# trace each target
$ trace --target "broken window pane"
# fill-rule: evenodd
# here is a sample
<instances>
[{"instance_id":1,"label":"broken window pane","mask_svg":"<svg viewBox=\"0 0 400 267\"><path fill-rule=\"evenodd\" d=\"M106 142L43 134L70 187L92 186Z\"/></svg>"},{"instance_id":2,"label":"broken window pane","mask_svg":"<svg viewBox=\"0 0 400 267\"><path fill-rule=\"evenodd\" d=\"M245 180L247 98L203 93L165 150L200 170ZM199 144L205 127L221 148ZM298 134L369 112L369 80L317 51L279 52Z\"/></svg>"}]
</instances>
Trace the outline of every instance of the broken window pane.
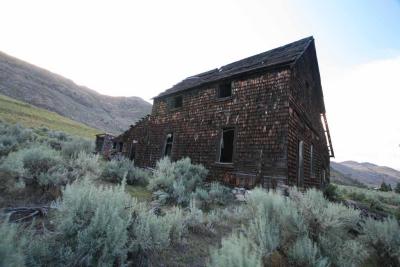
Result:
<instances>
[{"instance_id":1,"label":"broken window pane","mask_svg":"<svg viewBox=\"0 0 400 267\"><path fill-rule=\"evenodd\" d=\"M232 95L232 91L231 82L227 82L219 85L218 93L218 97L221 98L230 97Z\"/></svg>"},{"instance_id":2,"label":"broken window pane","mask_svg":"<svg viewBox=\"0 0 400 267\"><path fill-rule=\"evenodd\" d=\"M221 137L220 148L220 157L219 161L225 163L232 163L233 156L234 136L234 131L233 127L228 129L224 129Z\"/></svg>"},{"instance_id":3,"label":"broken window pane","mask_svg":"<svg viewBox=\"0 0 400 267\"><path fill-rule=\"evenodd\" d=\"M166 143L165 147L164 156L168 156L169 157L171 156L173 140L173 135L172 133L168 133L166 139Z\"/></svg>"}]
</instances>

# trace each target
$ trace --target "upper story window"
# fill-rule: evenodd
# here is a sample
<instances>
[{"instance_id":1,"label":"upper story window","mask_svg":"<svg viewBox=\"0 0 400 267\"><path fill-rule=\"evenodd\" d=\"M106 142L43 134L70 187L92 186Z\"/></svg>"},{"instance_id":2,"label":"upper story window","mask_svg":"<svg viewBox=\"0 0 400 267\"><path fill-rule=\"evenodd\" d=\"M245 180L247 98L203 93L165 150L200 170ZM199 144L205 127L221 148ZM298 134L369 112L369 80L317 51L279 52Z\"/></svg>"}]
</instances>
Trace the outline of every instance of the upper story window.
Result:
<instances>
[{"instance_id":1,"label":"upper story window","mask_svg":"<svg viewBox=\"0 0 400 267\"><path fill-rule=\"evenodd\" d=\"M231 97L232 95L232 83L230 82L224 82L226 83L221 83L218 88L218 98L224 98Z\"/></svg>"},{"instance_id":2,"label":"upper story window","mask_svg":"<svg viewBox=\"0 0 400 267\"><path fill-rule=\"evenodd\" d=\"M177 108L181 108L183 105L183 97L181 96L175 96L173 99L171 104L172 108L176 109Z\"/></svg>"}]
</instances>

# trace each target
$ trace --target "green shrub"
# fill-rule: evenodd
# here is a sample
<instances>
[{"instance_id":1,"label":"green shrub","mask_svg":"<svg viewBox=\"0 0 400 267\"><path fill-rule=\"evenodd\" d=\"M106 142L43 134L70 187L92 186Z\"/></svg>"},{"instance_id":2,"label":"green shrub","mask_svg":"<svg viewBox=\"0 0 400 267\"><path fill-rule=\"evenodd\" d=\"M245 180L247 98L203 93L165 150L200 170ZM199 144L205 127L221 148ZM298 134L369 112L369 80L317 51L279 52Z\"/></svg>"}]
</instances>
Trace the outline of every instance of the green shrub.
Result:
<instances>
[{"instance_id":1,"label":"green shrub","mask_svg":"<svg viewBox=\"0 0 400 267\"><path fill-rule=\"evenodd\" d=\"M93 153L94 149L94 143L93 141L82 138L74 138L69 141L63 142L61 146L62 148L62 154L67 158L77 158L78 156L81 152L85 152L87 154Z\"/></svg>"},{"instance_id":2,"label":"green shrub","mask_svg":"<svg viewBox=\"0 0 400 267\"><path fill-rule=\"evenodd\" d=\"M337 186L334 186L336 185L330 183L324 188L324 192L323 193L325 197L326 198L331 201L338 201L339 199L339 195L337 191Z\"/></svg>"},{"instance_id":3,"label":"green shrub","mask_svg":"<svg viewBox=\"0 0 400 267\"><path fill-rule=\"evenodd\" d=\"M68 183L70 181L69 178L68 170L62 165L56 165L48 170L47 172L40 173L38 177L37 178L37 182L40 186L45 187L56 187L60 185L64 185Z\"/></svg>"},{"instance_id":4,"label":"green shrub","mask_svg":"<svg viewBox=\"0 0 400 267\"><path fill-rule=\"evenodd\" d=\"M216 204L225 205L228 203L232 202L234 199L234 197L232 193L230 188L220 184L221 183L215 182L210 183L209 196L212 201L212 203Z\"/></svg>"},{"instance_id":5,"label":"green shrub","mask_svg":"<svg viewBox=\"0 0 400 267\"><path fill-rule=\"evenodd\" d=\"M280 245L280 229L278 224L276 220L266 217L269 215L263 214L258 214L258 216L252 219L249 225L245 228L247 229L249 238L255 242L260 250L264 257L270 256L275 249Z\"/></svg>"},{"instance_id":6,"label":"green shrub","mask_svg":"<svg viewBox=\"0 0 400 267\"><path fill-rule=\"evenodd\" d=\"M183 211L178 207L173 207L172 210L169 210L164 217L164 219L168 225L171 225L170 234L170 239L172 243L179 243L182 239L182 237L186 234L187 230L187 225Z\"/></svg>"},{"instance_id":7,"label":"green shrub","mask_svg":"<svg viewBox=\"0 0 400 267\"><path fill-rule=\"evenodd\" d=\"M211 253L209 266L214 267L262 267L262 259L261 255L258 251L255 244L248 238L240 234L235 234L227 238L223 238L221 248L216 250L212 250Z\"/></svg>"},{"instance_id":8,"label":"green shrub","mask_svg":"<svg viewBox=\"0 0 400 267\"><path fill-rule=\"evenodd\" d=\"M117 183L120 183L125 176L127 183L132 185L139 184L146 184L150 176L149 172L134 166L133 162L125 158L117 160L113 160L106 162L106 163L101 174L101 178L106 181Z\"/></svg>"},{"instance_id":9,"label":"green shrub","mask_svg":"<svg viewBox=\"0 0 400 267\"><path fill-rule=\"evenodd\" d=\"M339 267L343 266L354 267L361 266L365 260L367 258L368 254L364 245L357 239L350 239L350 234L348 238L343 238L338 236L330 235L321 235L318 240L323 255L327 257L332 264Z\"/></svg>"},{"instance_id":10,"label":"green shrub","mask_svg":"<svg viewBox=\"0 0 400 267\"><path fill-rule=\"evenodd\" d=\"M65 264L76 266L111 266L117 263L124 263L127 256L128 248L128 228L131 223L131 213L136 204L129 195L124 192L124 186L109 187L95 186L86 180L81 183L75 183L67 186L63 192L63 198L59 208L59 213L57 219L56 230L59 234L57 238L58 242L57 250L59 259Z\"/></svg>"},{"instance_id":11,"label":"green shrub","mask_svg":"<svg viewBox=\"0 0 400 267\"><path fill-rule=\"evenodd\" d=\"M294 189L290 189L290 197L302 216L312 238L315 241L321 233L328 233L339 236L345 237L350 230L356 230L359 228L360 216L360 212L351 208L348 208L343 205L330 202L324 198L322 193L314 189L310 189L303 194Z\"/></svg>"},{"instance_id":12,"label":"green shrub","mask_svg":"<svg viewBox=\"0 0 400 267\"><path fill-rule=\"evenodd\" d=\"M399 224L397 220L393 218L388 218L381 221L377 221L372 219L368 219L364 222L363 227L363 240L371 249L379 260L379 262L386 266L400 266L400 228Z\"/></svg>"},{"instance_id":13,"label":"green shrub","mask_svg":"<svg viewBox=\"0 0 400 267\"><path fill-rule=\"evenodd\" d=\"M165 248L169 245L171 241L170 236L172 229L172 225L168 219L170 218L159 217L150 211L144 210L139 211L130 228L131 244L131 248L136 252L145 252L152 251L161 250Z\"/></svg>"},{"instance_id":14,"label":"green shrub","mask_svg":"<svg viewBox=\"0 0 400 267\"><path fill-rule=\"evenodd\" d=\"M298 237L309 233L304 221L296 205L291 200L271 191L267 193L264 189L257 188L252 191L248 198L248 204L252 214L253 219L250 222L251 233L253 238L263 251L265 255L269 254L279 245L284 245L287 243L292 242Z\"/></svg>"},{"instance_id":15,"label":"green shrub","mask_svg":"<svg viewBox=\"0 0 400 267\"><path fill-rule=\"evenodd\" d=\"M19 156L23 164L23 169L24 167L26 177L32 179L36 179L42 174L48 172L51 168L55 167L60 164L62 160L58 152L49 148L45 146L35 146L30 148L18 151Z\"/></svg>"},{"instance_id":16,"label":"green shrub","mask_svg":"<svg viewBox=\"0 0 400 267\"><path fill-rule=\"evenodd\" d=\"M329 266L329 263L327 259L321 256L320 252L316 244L315 244L307 237L305 236L298 239L288 251L288 258L291 266L308 267L322 267Z\"/></svg>"},{"instance_id":17,"label":"green shrub","mask_svg":"<svg viewBox=\"0 0 400 267\"><path fill-rule=\"evenodd\" d=\"M10 153L0 166L0 176L4 176L14 180L25 181L43 186L65 184L68 180L67 171L64 167L60 154L56 151L43 145L27 148Z\"/></svg>"},{"instance_id":18,"label":"green shrub","mask_svg":"<svg viewBox=\"0 0 400 267\"><path fill-rule=\"evenodd\" d=\"M101 171L100 161L99 160L99 156L97 155L92 154L88 154L85 152L81 151L76 159L71 159L69 164L71 169L70 177L71 175L71 180L75 180L80 178L83 177L89 177L96 178L100 175Z\"/></svg>"},{"instance_id":19,"label":"green shrub","mask_svg":"<svg viewBox=\"0 0 400 267\"><path fill-rule=\"evenodd\" d=\"M27 240L24 236L19 233L20 229L17 225L8 223L9 222L0 223L0 266L14 267L18 267L25 266L25 257L24 250L27 244Z\"/></svg>"},{"instance_id":20,"label":"green shrub","mask_svg":"<svg viewBox=\"0 0 400 267\"><path fill-rule=\"evenodd\" d=\"M0 138L0 158L8 155L10 152L15 150L17 146L17 140L15 137L6 135L1 135Z\"/></svg>"},{"instance_id":21,"label":"green shrub","mask_svg":"<svg viewBox=\"0 0 400 267\"><path fill-rule=\"evenodd\" d=\"M162 191L164 192L163 196L166 201L172 203L176 203L184 206L188 205L192 194L198 186L200 186L206 177L208 172L202 165L192 164L189 158L185 158L175 162L171 162L169 158L165 157L158 162L154 174L150 179L148 188L153 191ZM162 194L155 194L157 196Z\"/></svg>"},{"instance_id":22,"label":"green shrub","mask_svg":"<svg viewBox=\"0 0 400 267\"><path fill-rule=\"evenodd\" d=\"M204 230L204 225L206 221L205 218L203 211L197 207L196 200L197 199L191 199L190 202L188 212L186 216L186 221L188 228L194 232L198 232Z\"/></svg>"}]
</instances>

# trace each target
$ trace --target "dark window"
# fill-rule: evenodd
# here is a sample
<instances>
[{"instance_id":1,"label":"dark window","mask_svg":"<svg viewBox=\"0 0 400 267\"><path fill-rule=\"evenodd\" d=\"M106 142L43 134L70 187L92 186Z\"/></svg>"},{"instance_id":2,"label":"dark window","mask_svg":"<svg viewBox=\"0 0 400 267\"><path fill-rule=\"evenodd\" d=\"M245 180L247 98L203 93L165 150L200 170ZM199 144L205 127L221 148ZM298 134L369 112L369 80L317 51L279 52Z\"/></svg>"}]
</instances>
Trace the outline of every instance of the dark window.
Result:
<instances>
[{"instance_id":1,"label":"dark window","mask_svg":"<svg viewBox=\"0 0 400 267\"><path fill-rule=\"evenodd\" d=\"M171 156L173 141L173 135L172 133L168 133L166 139L166 143L165 147L164 156L168 156L169 157Z\"/></svg>"},{"instance_id":2,"label":"dark window","mask_svg":"<svg viewBox=\"0 0 400 267\"><path fill-rule=\"evenodd\" d=\"M218 92L218 98L223 98L230 97L232 95L232 91L231 82L226 82L228 83L223 83L219 85Z\"/></svg>"},{"instance_id":3,"label":"dark window","mask_svg":"<svg viewBox=\"0 0 400 267\"><path fill-rule=\"evenodd\" d=\"M314 177L315 176L314 171L314 149L313 145L311 145L310 150L310 169L311 177Z\"/></svg>"},{"instance_id":4,"label":"dark window","mask_svg":"<svg viewBox=\"0 0 400 267\"><path fill-rule=\"evenodd\" d=\"M119 145L119 152L122 152L123 150L123 142L120 142Z\"/></svg>"},{"instance_id":5,"label":"dark window","mask_svg":"<svg viewBox=\"0 0 400 267\"><path fill-rule=\"evenodd\" d=\"M175 97L174 98L172 104L172 108L178 108L182 107L183 103L183 97L181 96L177 96Z\"/></svg>"},{"instance_id":6,"label":"dark window","mask_svg":"<svg viewBox=\"0 0 400 267\"><path fill-rule=\"evenodd\" d=\"M115 142L113 142L113 149L116 149L117 145L117 143Z\"/></svg>"},{"instance_id":7,"label":"dark window","mask_svg":"<svg viewBox=\"0 0 400 267\"><path fill-rule=\"evenodd\" d=\"M233 157L234 138L234 134L235 132L233 128L229 128L223 130L220 142L220 154L219 161L223 163L232 163Z\"/></svg>"},{"instance_id":8,"label":"dark window","mask_svg":"<svg viewBox=\"0 0 400 267\"><path fill-rule=\"evenodd\" d=\"M304 142L302 141L300 141L298 147L298 186L302 187L304 183Z\"/></svg>"},{"instance_id":9,"label":"dark window","mask_svg":"<svg viewBox=\"0 0 400 267\"><path fill-rule=\"evenodd\" d=\"M130 160L135 160L136 154L136 142L132 142L130 154Z\"/></svg>"}]
</instances>

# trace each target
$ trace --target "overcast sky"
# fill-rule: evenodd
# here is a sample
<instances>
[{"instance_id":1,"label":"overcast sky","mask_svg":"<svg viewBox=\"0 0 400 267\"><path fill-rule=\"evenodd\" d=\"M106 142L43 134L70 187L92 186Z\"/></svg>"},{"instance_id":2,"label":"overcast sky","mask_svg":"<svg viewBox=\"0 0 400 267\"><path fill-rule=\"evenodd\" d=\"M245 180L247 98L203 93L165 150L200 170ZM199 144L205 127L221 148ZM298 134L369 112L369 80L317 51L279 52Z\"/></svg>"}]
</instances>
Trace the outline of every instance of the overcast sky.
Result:
<instances>
[{"instance_id":1,"label":"overcast sky","mask_svg":"<svg viewBox=\"0 0 400 267\"><path fill-rule=\"evenodd\" d=\"M320 1L302 0L265 1L257 0L231 1L206 0L196 1L182 0L138 1L34 0L0 0L0 50L8 54L50 70L106 95L139 96L150 102L152 97L175 84L188 76L224 65L231 62L311 35L315 38L328 119L337 161L350 160L367 161L400 169L400 4L399 0L351 0Z\"/></svg>"}]
</instances>

